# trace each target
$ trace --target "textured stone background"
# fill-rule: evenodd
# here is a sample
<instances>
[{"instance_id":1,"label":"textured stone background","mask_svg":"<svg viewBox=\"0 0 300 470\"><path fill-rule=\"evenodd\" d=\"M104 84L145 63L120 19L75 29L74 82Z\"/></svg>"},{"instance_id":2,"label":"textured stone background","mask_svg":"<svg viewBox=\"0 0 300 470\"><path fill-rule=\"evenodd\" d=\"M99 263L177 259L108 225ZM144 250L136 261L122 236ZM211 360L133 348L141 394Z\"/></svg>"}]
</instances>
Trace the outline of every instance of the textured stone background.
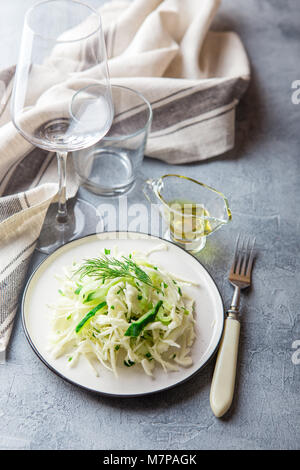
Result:
<instances>
[{"instance_id":1,"label":"textured stone background","mask_svg":"<svg viewBox=\"0 0 300 470\"><path fill-rule=\"evenodd\" d=\"M300 107L291 103L291 82L300 78L300 34L299 30L300 0L224 0L214 24L215 29L238 31L251 57L252 79L250 87L238 109L235 149L222 157L200 164L172 167L146 158L143 168L145 176L158 176L170 170L195 177L218 188L228 196L233 214L233 223L212 236L200 258L217 282L226 305L230 302L232 290L227 281L227 272L231 259L235 235L240 230L255 234L257 238L258 257L255 267L253 289L242 298L242 328L236 397L232 409L224 419L217 420L209 408L209 392L213 369L213 362L186 384L165 393L141 399L114 399L96 397L66 383L47 369L33 353L25 338L19 317L16 322L6 365L0 367L0 449L228 449L299 449L299 366L292 364L292 342L300 338L299 295L299 195ZM19 36L25 9L34 2L30 0L13 0L0 3L0 67L16 62ZM97 204L101 201L82 190L82 195ZM136 192L130 196L131 202L137 202L141 196ZM32 270L41 257L37 254L32 261ZM101 0L89 2L99 6Z\"/></svg>"}]
</instances>

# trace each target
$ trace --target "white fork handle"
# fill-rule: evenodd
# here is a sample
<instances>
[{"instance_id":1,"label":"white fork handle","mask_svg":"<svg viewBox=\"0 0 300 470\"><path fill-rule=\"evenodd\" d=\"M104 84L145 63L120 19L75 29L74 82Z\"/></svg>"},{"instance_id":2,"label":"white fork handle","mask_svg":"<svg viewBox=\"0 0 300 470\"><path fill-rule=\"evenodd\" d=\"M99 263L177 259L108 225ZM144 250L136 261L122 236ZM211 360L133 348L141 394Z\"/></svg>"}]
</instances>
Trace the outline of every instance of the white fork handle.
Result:
<instances>
[{"instance_id":1,"label":"white fork handle","mask_svg":"<svg viewBox=\"0 0 300 470\"><path fill-rule=\"evenodd\" d=\"M224 333L220 345L214 371L210 394L210 402L212 410L216 417L220 417L224 415L230 407L233 399L235 385L236 369L237 361L240 330L240 322L235 319L227 317L225 321Z\"/></svg>"}]
</instances>

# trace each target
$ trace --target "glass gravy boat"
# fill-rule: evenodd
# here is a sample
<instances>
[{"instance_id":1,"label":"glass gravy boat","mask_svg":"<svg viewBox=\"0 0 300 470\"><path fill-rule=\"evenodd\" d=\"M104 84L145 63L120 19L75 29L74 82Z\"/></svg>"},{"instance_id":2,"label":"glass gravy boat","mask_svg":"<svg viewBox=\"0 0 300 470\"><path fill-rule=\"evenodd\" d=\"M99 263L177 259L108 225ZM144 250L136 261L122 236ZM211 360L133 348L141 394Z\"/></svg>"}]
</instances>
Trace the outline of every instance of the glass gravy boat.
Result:
<instances>
[{"instance_id":1,"label":"glass gravy boat","mask_svg":"<svg viewBox=\"0 0 300 470\"><path fill-rule=\"evenodd\" d=\"M166 225L167 230L164 236L190 252L197 253L204 248L206 241L206 237L210 235L222 226L228 223L232 217L227 198L220 192L192 178L174 174L166 174L157 179L148 179L145 183L143 190L145 195L151 204L156 205Z\"/></svg>"}]
</instances>

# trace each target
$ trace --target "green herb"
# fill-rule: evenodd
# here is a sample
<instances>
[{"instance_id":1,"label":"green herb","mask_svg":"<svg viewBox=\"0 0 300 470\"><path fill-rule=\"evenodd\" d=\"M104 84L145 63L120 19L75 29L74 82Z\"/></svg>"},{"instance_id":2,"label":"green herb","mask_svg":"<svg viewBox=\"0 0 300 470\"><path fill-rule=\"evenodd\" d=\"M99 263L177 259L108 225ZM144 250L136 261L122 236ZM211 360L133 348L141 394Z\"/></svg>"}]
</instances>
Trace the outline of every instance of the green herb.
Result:
<instances>
[{"instance_id":1,"label":"green herb","mask_svg":"<svg viewBox=\"0 0 300 470\"><path fill-rule=\"evenodd\" d=\"M75 271L75 274L80 274L80 278L86 276L93 277L96 279L100 279L104 280L122 277L137 280L151 287L154 287L152 282L148 274L129 258L122 256L122 261L112 257L108 258L105 254L103 257L88 259L81 265L79 269Z\"/></svg>"},{"instance_id":2,"label":"green herb","mask_svg":"<svg viewBox=\"0 0 300 470\"><path fill-rule=\"evenodd\" d=\"M139 295L137 296L138 300L142 300L143 296L141 295Z\"/></svg>"},{"instance_id":3,"label":"green herb","mask_svg":"<svg viewBox=\"0 0 300 470\"><path fill-rule=\"evenodd\" d=\"M72 357L69 357L68 360L69 363L72 359Z\"/></svg>"},{"instance_id":4,"label":"green herb","mask_svg":"<svg viewBox=\"0 0 300 470\"><path fill-rule=\"evenodd\" d=\"M77 295L78 295L82 289L82 286L80 286L73 292Z\"/></svg>"},{"instance_id":5,"label":"green herb","mask_svg":"<svg viewBox=\"0 0 300 470\"><path fill-rule=\"evenodd\" d=\"M111 305L110 309L111 308L113 311L115 309L114 305Z\"/></svg>"},{"instance_id":6,"label":"green herb","mask_svg":"<svg viewBox=\"0 0 300 470\"><path fill-rule=\"evenodd\" d=\"M83 296L83 303L88 303L95 299L95 295L97 295L97 291L93 291L89 293L86 295L85 293Z\"/></svg>"},{"instance_id":7,"label":"green herb","mask_svg":"<svg viewBox=\"0 0 300 470\"><path fill-rule=\"evenodd\" d=\"M95 315L100 309L107 305L105 301L99 304L86 314L86 315L78 324L75 329L76 333L78 333L89 319Z\"/></svg>"},{"instance_id":8,"label":"green herb","mask_svg":"<svg viewBox=\"0 0 300 470\"><path fill-rule=\"evenodd\" d=\"M130 360L126 361L125 359L124 361L124 365L128 367L130 367L134 365L136 363Z\"/></svg>"},{"instance_id":9,"label":"green herb","mask_svg":"<svg viewBox=\"0 0 300 470\"><path fill-rule=\"evenodd\" d=\"M62 296L66 296L65 295L61 289L59 289L58 291Z\"/></svg>"},{"instance_id":10,"label":"green herb","mask_svg":"<svg viewBox=\"0 0 300 470\"><path fill-rule=\"evenodd\" d=\"M150 310L142 316L135 322L131 324L125 333L125 336L130 336L135 337L139 336L139 335L145 327L146 325L155 320L155 318L163 302L160 300L153 309Z\"/></svg>"},{"instance_id":11,"label":"green herb","mask_svg":"<svg viewBox=\"0 0 300 470\"><path fill-rule=\"evenodd\" d=\"M65 319L69 320L71 318L71 314Z\"/></svg>"},{"instance_id":12,"label":"green herb","mask_svg":"<svg viewBox=\"0 0 300 470\"><path fill-rule=\"evenodd\" d=\"M178 287L178 292L180 296L182 296L182 292L180 287Z\"/></svg>"},{"instance_id":13,"label":"green herb","mask_svg":"<svg viewBox=\"0 0 300 470\"><path fill-rule=\"evenodd\" d=\"M175 359L176 358L176 354L173 354L172 359Z\"/></svg>"},{"instance_id":14,"label":"green herb","mask_svg":"<svg viewBox=\"0 0 300 470\"><path fill-rule=\"evenodd\" d=\"M171 281L176 285L178 283L174 280Z\"/></svg>"},{"instance_id":15,"label":"green herb","mask_svg":"<svg viewBox=\"0 0 300 470\"><path fill-rule=\"evenodd\" d=\"M159 269L155 266L153 266L154 271L155 270L157 270Z\"/></svg>"},{"instance_id":16,"label":"green herb","mask_svg":"<svg viewBox=\"0 0 300 470\"><path fill-rule=\"evenodd\" d=\"M163 285L165 289L168 288L168 283L167 285L164 281Z\"/></svg>"},{"instance_id":17,"label":"green herb","mask_svg":"<svg viewBox=\"0 0 300 470\"><path fill-rule=\"evenodd\" d=\"M105 247L104 251L106 256L107 255L111 253L110 249L106 249Z\"/></svg>"},{"instance_id":18,"label":"green herb","mask_svg":"<svg viewBox=\"0 0 300 470\"><path fill-rule=\"evenodd\" d=\"M118 351L120 349L120 345L116 345L115 347L115 351Z\"/></svg>"}]
</instances>

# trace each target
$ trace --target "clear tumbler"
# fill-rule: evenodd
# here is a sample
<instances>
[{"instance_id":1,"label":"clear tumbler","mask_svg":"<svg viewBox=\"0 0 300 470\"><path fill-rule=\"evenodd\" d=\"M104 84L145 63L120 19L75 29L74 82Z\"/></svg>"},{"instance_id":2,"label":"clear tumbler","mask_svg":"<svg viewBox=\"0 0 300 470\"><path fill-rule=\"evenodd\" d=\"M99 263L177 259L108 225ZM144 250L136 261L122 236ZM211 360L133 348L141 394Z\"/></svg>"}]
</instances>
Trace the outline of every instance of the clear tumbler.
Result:
<instances>
[{"instance_id":1,"label":"clear tumbler","mask_svg":"<svg viewBox=\"0 0 300 470\"><path fill-rule=\"evenodd\" d=\"M100 141L90 148L73 153L75 169L80 178L81 184L94 193L104 196L114 196L124 194L132 188L143 160L146 143L152 120L152 111L150 103L138 92L124 86L112 85L112 93L114 112L114 117L112 125L108 133Z\"/></svg>"}]
</instances>

